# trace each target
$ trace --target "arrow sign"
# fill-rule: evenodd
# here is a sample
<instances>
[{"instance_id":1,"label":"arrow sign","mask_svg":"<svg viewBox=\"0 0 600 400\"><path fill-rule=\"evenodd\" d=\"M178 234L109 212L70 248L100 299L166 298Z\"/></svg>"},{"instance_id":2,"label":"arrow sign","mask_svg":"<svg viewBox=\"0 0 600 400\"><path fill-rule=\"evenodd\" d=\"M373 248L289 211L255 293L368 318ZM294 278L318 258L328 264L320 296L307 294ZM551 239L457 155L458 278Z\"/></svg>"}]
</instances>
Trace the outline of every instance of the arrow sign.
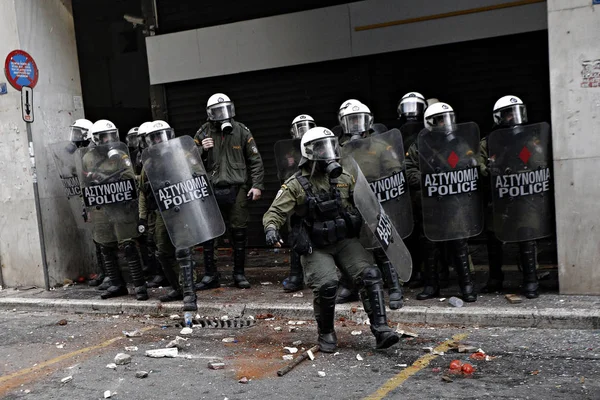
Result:
<instances>
[{"instance_id":1,"label":"arrow sign","mask_svg":"<svg viewBox=\"0 0 600 400\"><path fill-rule=\"evenodd\" d=\"M23 86L21 90L21 101L22 117L25 122L30 123L34 122L33 105L33 89L27 86Z\"/></svg>"}]
</instances>

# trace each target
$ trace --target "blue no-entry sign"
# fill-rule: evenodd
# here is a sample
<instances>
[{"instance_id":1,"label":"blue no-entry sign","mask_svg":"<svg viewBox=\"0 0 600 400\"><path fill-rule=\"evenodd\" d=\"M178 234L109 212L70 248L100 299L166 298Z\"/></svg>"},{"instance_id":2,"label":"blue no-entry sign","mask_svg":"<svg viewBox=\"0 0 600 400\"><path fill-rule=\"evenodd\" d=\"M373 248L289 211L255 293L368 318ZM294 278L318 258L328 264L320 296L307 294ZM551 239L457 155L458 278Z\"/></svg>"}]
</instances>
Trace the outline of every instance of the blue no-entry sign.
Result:
<instances>
[{"instance_id":1,"label":"blue no-entry sign","mask_svg":"<svg viewBox=\"0 0 600 400\"><path fill-rule=\"evenodd\" d=\"M38 79L39 73L37 66L33 58L27 53L21 50L15 50L7 55L5 62L5 75L9 82L15 89L20 90L24 85L32 88L36 85Z\"/></svg>"}]
</instances>

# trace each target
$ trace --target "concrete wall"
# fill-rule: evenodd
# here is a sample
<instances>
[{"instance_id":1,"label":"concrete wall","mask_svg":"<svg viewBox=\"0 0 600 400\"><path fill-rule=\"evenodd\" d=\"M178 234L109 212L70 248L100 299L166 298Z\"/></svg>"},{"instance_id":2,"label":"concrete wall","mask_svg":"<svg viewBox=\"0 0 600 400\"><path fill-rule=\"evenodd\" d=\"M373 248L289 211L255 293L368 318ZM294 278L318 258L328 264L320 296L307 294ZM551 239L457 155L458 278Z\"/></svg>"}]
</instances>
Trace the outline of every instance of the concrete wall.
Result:
<instances>
[{"instance_id":1,"label":"concrete wall","mask_svg":"<svg viewBox=\"0 0 600 400\"><path fill-rule=\"evenodd\" d=\"M409 0L370 0L313 10L151 37L146 40L151 85L265 69L352 57L525 32L545 29L547 25L546 5L543 1L525 5L439 19L358 31L354 28L372 24L403 20L510 3L515 0L462 0L458 1L436 0L419 1Z\"/></svg>"},{"instance_id":2,"label":"concrete wall","mask_svg":"<svg viewBox=\"0 0 600 400\"><path fill-rule=\"evenodd\" d=\"M560 292L571 294L600 294L600 214L598 204L600 197L600 182L597 175L600 170L600 45L600 5L592 6L592 0L549 0L548 5L548 17L551 83L553 142L557 228ZM589 87L594 78L596 87Z\"/></svg>"},{"instance_id":3,"label":"concrete wall","mask_svg":"<svg viewBox=\"0 0 600 400\"><path fill-rule=\"evenodd\" d=\"M0 53L2 61L11 50L20 49L27 51L36 61L40 74L34 93L34 105L35 121L31 126L35 151L47 256L49 269L50 286L89 271L92 258L91 237L89 232L78 230L72 213L67 203L47 145L67 138L68 127L75 119L83 117L83 110L74 105L81 102L81 91L72 15L69 0L0 0L0 13L4 22L0 25ZM33 285L43 286L44 281L33 191L25 122L21 120L20 93L9 85L7 94L0 97L0 200L2 204L0 211L0 258L4 283L8 286Z\"/></svg>"}]
</instances>

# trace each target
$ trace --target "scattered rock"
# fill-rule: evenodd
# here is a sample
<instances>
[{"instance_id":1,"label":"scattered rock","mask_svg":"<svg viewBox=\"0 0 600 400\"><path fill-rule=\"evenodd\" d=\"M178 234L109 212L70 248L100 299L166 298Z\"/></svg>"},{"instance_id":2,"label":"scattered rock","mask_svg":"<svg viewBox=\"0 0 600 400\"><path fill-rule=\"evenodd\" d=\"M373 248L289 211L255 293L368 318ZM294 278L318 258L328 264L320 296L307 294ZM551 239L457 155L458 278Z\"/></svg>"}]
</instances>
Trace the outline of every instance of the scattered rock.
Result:
<instances>
[{"instance_id":1,"label":"scattered rock","mask_svg":"<svg viewBox=\"0 0 600 400\"><path fill-rule=\"evenodd\" d=\"M326 375L327 374L323 371L318 371L318 376L321 377L325 377Z\"/></svg>"},{"instance_id":2,"label":"scattered rock","mask_svg":"<svg viewBox=\"0 0 600 400\"><path fill-rule=\"evenodd\" d=\"M132 352L138 351L138 347L136 346L126 346L125 349L125 351Z\"/></svg>"},{"instance_id":3,"label":"scattered rock","mask_svg":"<svg viewBox=\"0 0 600 400\"><path fill-rule=\"evenodd\" d=\"M140 378L142 379L148 377L149 373L146 371L137 371L135 374L136 378Z\"/></svg>"},{"instance_id":4,"label":"scattered rock","mask_svg":"<svg viewBox=\"0 0 600 400\"><path fill-rule=\"evenodd\" d=\"M284 350L289 354L294 354L298 352L298 349L295 347L284 347Z\"/></svg>"},{"instance_id":5,"label":"scattered rock","mask_svg":"<svg viewBox=\"0 0 600 400\"><path fill-rule=\"evenodd\" d=\"M131 361L132 357L128 354L124 353L118 353L115 357L115 359L114 360L116 365L125 365L131 363Z\"/></svg>"},{"instance_id":6,"label":"scattered rock","mask_svg":"<svg viewBox=\"0 0 600 400\"><path fill-rule=\"evenodd\" d=\"M351 335L355 336L363 334L362 333L362 331L358 330L354 330L356 331L352 331L351 334Z\"/></svg>"},{"instance_id":7,"label":"scattered rock","mask_svg":"<svg viewBox=\"0 0 600 400\"><path fill-rule=\"evenodd\" d=\"M114 363L110 363L106 365L106 368L113 369L117 369L117 365Z\"/></svg>"},{"instance_id":8,"label":"scattered rock","mask_svg":"<svg viewBox=\"0 0 600 400\"><path fill-rule=\"evenodd\" d=\"M62 349L63 349L65 345L64 344L60 344L55 346L57 347L55 348Z\"/></svg>"},{"instance_id":9,"label":"scattered rock","mask_svg":"<svg viewBox=\"0 0 600 400\"><path fill-rule=\"evenodd\" d=\"M123 331L123 334L127 337L140 337L142 336L142 332L137 329L133 330L135 331L131 331L129 332L127 331Z\"/></svg>"},{"instance_id":10,"label":"scattered rock","mask_svg":"<svg viewBox=\"0 0 600 400\"><path fill-rule=\"evenodd\" d=\"M166 346L166 348L171 348L175 347L181 349L184 343L184 342L188 340L187 338L183 338L179 336L176 336L176 338L168 343Z\"/></svg>"},{"instance_id":11,"label":"scattered rock","mask_svg":"<svg viewBox=\"0 0 600 400\"><path fill-rule=\"evenodd\" d=\"M449 376L445 375L443 375L441 379L445 382L449 383L454 381L453 380L453 378L452 380Z\"/></svg>"},{"instance_id":12,"label":"scattered rock","mask_svg":"<svg viewBox=\"0 0 600 400\"><path fill-rule=\"evenodd\" d=\"M292 297L304 298L302 297L304 297L304 293L300 291L301 292L297 292L292 295Z\"/></svg>"},{"instance_id":13,"label":"scattered rock","mask_svg":"<svg viewBox=\"0 0 600 400\"><path fill-rule=\"evenodd\" d=\"M66 377L61 379L61 383L65 383L69 382L73 380L73 376L68 376Z\"/></svg>"},{"instance_id":14,"label":"scattered rock","mask_svg":"<svg viewBox=\"0 0 600 400\"><path fill-rule=\"evenodd\" d=\"M60 319L62 320L58 321L57 325L58 325L62 326L67 325L68 321L65 319Z\"/></svg>"},{"instance_id":15,"label":"scattered rock","mask_svg":"<svg viewBox=\"0 0 600 400\"><path fill-rule=\"evenodd\" d=\"M272 315L274 314L267 313L269 314L262 314L256 315L255 319L266 319L275 317Z\"/></svg>"},{"instance_id":16,"label":"scattered rock","mask_svg":"<svg viewBox=\"0 0 600 400\"><path fill-rule=\"evenodd\" d=\"M287 354L282 356L283 360L290 361L292 361L294 358L294 356L290 354Z\"/></svg>"},{"instance_id":17,"label":"scattered rock","mask_svg":"<svg viewBox=\"0 0 600 400\"><path fill-rule=\"evenodd\" d=\"M222 316L220 319L221 321L225 321L229 320L229 317L226 315Z\"/></svg>"},{"instance_id":18,"label":"scattered rock","mask_svg":"<svg viewBox=\"0 0 600 400\"><path fill-rule=\"evenodd\" d=\"M309 349L307 352L307 354L308 356L311 361L315 359L315 357L312 351Z\"/></svg>"},{"instance_id":19,"label":"scattered rock","mask_svg":"<svg viewBox=\"0 0 600 400\"><path fill-rule=\"evenodd\" d=\"M212 361L214 362L209 362L208 365L209 368L215 370L223 369L225 368L225 364L222 362L218 362Z\"/></svg>"},{"instance_id":20,"label":"scattered rock","mask_svg":"<svg viewBox=\"0 0 600 400\"><path fill-rule=\"evenodd\" d=\"M180 334L184 335L188 335L192 333L193 331L193 329L188 327L183 328L180 332Z\"/></svg>"},{"instance_id":21,"label":"scattered rock","mask_svg":"<svg viewBox=\"0 0 600 400\"><path fill-rule=\"evenodd\" d=\"M441 302L443 302L447 299L445 298L440 298L439 301Z\"/></svg>"},{"instance_id":22,"label":"scattered rock","mask_svg":"<svg viewBox=\"0 0 600 400\"><path fill-rule=\"evenodd\" d=\"M264 282L260 282L262 283L260 284L265 286L268 285L272 285L272 282L268 281Z\"/></svg>"},{"instance_id":23,"label":"scattered rock","mask_svg":"<svg viewBox=\"0 0 600 400\"><path fill-rule=\"evenodd\" d=\"M359 354L358 355L357 353L356 358L358 361L363 361L363 357Z\"/></svg>"},{"instance_id":24,"label":"scattered rock","mask_svg":"<svg viewBox=\"0 0 600 400\"><path fill-rule=\"evenodd\" d=\"M282 331L282 327L274 327L274 330L278 332L281 332Z\"/></svg>"},{"instance_id":25,"label":"scattered rock","mask_svg":"<svg viewBox=\"0 0 600 400\"><path fill-rule=\"evenodd\" d=\"M433 347L424 347L421 349L427 353L432 353L433 351Z\"/></svg>"},{"instance_id":26,"label":"scattered rock","mask_svg":"<svg viewBox=\"0 0 600 400\"><path fill-rule=\"evenodd\" d=\"M238 382L243 384L247 384L249 381L247 377L242 377Z\"/></svg>"},{"instance_id":27,"label":"scattered rock","mask_svg":"<svg viewBox=\"0 0 600 400\"><path fill-rule=\"evenodd\" d=\"M299 346L302 345L302 341L300 340L296 340L298 341L294 341L292 344L295 346Z\"/></svg>"},{"instance_id":28,"label":"scattered rock","mask_svg":"<svg viewBox=\"0 0 600 400\"><path fill-rule=\"evenodd\" d=\"M169 318L172 320L176 320L180 319L180 316L176 314L173 314L172 316L171 314Z\"/></svg>"},{"instance_id":29,"label":"scattered rock","mask_svg":"<svg viewBox=\"0 0 600 400\"><path fill-rule=\"evenodd\" d=\"M518 304L523 302L523 298L521 296L514 294L506 294L505 297L509 303L514 304Z\"/></svg>"},{"instance_id":30,"label":"scattered rock","mask_svg":"<svg viewBox=\"0 0 600 400\"><path fill-rule=\"evenodd\" d=\"M157 349L151 350L147 350L145 353L146 356L153 358L172 358L177 357L178 353L178 349L176 347L174 348Z\"/></svg>"},{"instance_id":31,"label":"scattered rock","mask_svg":"<svg viewBox=\"0 0 600 400\"><path fill-rule=\"evenodd\" d=\"M457 348L459 353L471 353L476 351L477 349L476 347L469 345L463 344L459 344Z\"/></svg>"},{"instance_id":32,"label":"scattered rock","mask_svg":"<svg viewBox=\"0 0 600 400\"><path fill-rule=\"evenodd\" d=\"M224 338L223 337L222 342L227 343L235 343L236 341L236 339L232 337L226 337L228 338Z\"/></svg>"},{"instance_id":33,"label":"scattered rock","mask_svg":"<svg viewBox=\"0 0 600 400\"><path fill-rule=\"evenodd\" d=\"M105 400L106 398L110 398L112 395L110 391L111 390L107 390L104 392L104 396Z\"/></svg>"}]
</instances>

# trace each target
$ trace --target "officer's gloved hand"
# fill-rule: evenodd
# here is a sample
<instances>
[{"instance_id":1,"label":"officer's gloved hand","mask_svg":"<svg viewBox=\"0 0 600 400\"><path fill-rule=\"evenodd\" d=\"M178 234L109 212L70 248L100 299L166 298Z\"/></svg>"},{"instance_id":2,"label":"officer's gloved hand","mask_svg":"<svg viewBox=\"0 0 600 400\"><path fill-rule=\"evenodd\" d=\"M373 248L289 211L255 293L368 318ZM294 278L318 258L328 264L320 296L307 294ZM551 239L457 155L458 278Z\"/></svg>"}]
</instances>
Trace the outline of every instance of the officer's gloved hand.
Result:
<instances>
[{"instance_id":1,"label":"officer's gloved hand","mask_svg":"<svg viewBox=\"0 0 600 400\"><path fill-rule=\"evenodd\" d=\"M97 184L101 183L107 179L108 177L108 175L102 173L96 172L91 172L87 174L87 176L91 181L93 184Z\"/></svg>"},{"instance_id":2,"label":"officer's gloved hand","mask_svg":"<svg viewBox=\"0 0 600 400\"><path fill-rule=\"evenodd\" d=\"M145 219L139 219L138 222L138 231L140 234L144 234L147 230L147 220Z\"/></svg>"},{"instance_id":3,"label":"officer's gloved hand","mask_svg":"<svg viewBox=\"0 0 600 400\"><path fill-rule=\"evenodd\" d=\"M283 241L277 229L273 228L268 228L265 233L266 235L266 244L269 246L281 247L281 245Z\"/></svg>"},{"instance_id":4,"label":"officer's gloved hand","mask_svg":"<svg viewBox=\"0 0 600 400\"><path fill-rule=\"evenodd\" d=\"M84 207L82 211L82 217L85 223L86 222L87 224L88 220L88 216L87 209Z\"/></svg>"}]
</instances>

